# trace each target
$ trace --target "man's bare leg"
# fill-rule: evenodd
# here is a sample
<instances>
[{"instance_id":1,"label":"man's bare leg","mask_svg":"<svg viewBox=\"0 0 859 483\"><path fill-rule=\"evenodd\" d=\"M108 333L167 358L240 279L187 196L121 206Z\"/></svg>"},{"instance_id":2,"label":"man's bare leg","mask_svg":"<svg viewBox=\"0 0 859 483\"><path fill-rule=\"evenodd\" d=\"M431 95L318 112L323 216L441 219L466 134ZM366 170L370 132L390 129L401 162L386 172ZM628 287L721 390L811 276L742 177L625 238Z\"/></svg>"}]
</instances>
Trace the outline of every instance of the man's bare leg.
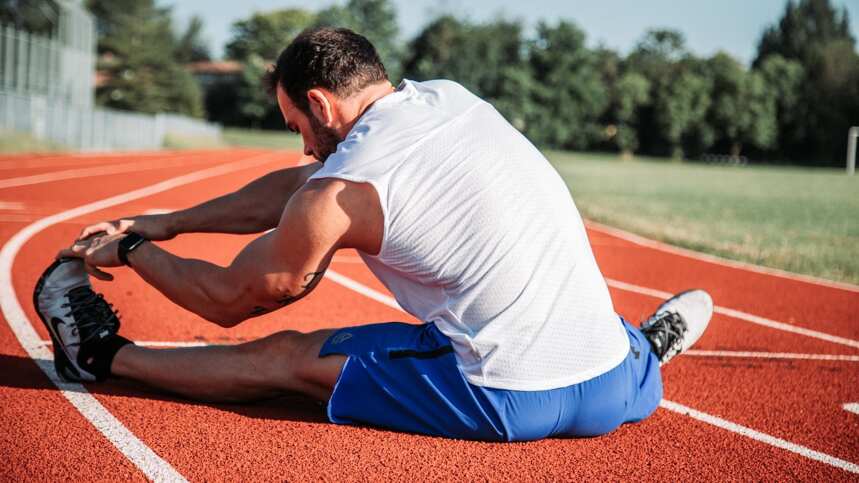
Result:
<instances>
[{"instance_id":1,"label":"man's bare leg","mask_svg":"<svg viewBox=\"0 0 859 483\"><path fill-rule=\"evenodd\" d=\"M299 392L325 402L329 399L346 359L343 355L333 355L322 358L318 357L321 346L335 330L328 329L305 334L293 331L279 332L258 340L236 345L170 349L153 349L127 345L119 350L112 362L111 373L116 376L128 378L193 399L223 402L242 402L274 397L289 392Z\"/></svg>"}]
</instances>

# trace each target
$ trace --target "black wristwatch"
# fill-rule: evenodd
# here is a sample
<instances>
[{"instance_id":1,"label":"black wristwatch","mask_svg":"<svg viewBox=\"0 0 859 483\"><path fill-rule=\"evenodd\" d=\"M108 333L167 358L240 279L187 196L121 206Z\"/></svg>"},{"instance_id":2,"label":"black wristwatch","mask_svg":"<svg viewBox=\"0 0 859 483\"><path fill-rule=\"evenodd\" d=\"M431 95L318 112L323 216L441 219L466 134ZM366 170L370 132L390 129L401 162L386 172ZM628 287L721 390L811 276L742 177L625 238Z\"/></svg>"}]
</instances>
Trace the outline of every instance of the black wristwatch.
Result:
<instances>
[{"instance_id":1,"label":"black wristwatch","mask_svg":"<svg viewBox=\"0 0 859 483\"><path fill-rule=\"evenodd\" d=\"M127 266L131 266L127 258L128 254L136 249L144 242L149 241L138 233L130 232L127 236L120 240L118 246L118 257L123 264Z\"/></svg>"}]
</instances>

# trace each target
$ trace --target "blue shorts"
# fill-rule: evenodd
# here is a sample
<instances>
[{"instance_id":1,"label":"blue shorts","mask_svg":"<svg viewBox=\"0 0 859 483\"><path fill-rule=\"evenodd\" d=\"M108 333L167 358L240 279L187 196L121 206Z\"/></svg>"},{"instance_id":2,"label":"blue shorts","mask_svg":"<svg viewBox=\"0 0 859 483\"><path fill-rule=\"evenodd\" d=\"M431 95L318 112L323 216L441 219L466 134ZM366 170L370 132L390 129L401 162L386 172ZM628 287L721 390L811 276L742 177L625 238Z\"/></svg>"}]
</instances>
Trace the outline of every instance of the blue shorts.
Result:
<instances>
[{"instance_id":1,"label":"blue shorts","mask_svg":"<svg viewBox=\"0 0 859 483\"><path fill-rule=\"evenodd\" d=\"M658 359L651 351L650 344L638 329L621 320L628 334L631 350L623 362L612 370L594 378L571 386L543 391L520 391L489 388L470 384L460 370L449 339L432 323L416 325L394 322L346 328L336 331L323 345L319 355L343 354L348 356L327 407L329 421L341 424L364 424L395 430L462 439L497 441L523 441L554 437L586 437L606 434L624 423L643 420L654 411L662 397L662 385Z\"/></svg>"}]
</instances>

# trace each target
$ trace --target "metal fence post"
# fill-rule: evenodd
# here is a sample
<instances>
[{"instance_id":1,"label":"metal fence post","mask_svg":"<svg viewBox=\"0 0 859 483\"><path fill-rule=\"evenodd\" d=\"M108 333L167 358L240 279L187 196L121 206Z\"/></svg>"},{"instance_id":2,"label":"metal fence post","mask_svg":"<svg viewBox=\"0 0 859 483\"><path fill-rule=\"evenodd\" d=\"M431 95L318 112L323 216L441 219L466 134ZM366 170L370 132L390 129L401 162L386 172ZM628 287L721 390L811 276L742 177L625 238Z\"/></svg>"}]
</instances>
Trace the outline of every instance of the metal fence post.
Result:
<instances>
[{"instance_id":1,"label":"metal fence post","mask_svg":"<svg viewBox=\"0 0 859 483\"><path fill-rule=\"evenodd\" d=\"M857 142L857 137L859 137L859 126L853 126L848 130L847 163L846 170L848 175L853 175L855 172L856 146Z\"/></svg>"}]
</instances>

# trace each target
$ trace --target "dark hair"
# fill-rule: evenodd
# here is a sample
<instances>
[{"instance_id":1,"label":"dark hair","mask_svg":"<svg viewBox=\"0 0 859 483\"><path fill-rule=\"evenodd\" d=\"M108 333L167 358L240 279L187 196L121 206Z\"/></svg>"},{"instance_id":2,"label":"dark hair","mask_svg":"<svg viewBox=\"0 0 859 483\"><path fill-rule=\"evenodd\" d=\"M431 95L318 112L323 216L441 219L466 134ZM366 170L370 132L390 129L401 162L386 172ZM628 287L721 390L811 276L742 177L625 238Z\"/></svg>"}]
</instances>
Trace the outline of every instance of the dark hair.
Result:
<instances>
[{"instance_id":1,"label":"dark hair","mask_svg":"<svg viewBox=\"0 0 859 483\"><path fill-rule=\"evenodd\" d=\"M299 34L280 54L273 69L266 74L265 80L270 92L274 93L278 84L282 87L293 103L305 113L309 113L309 105L306 94L309 89L320 87L326 89L341 97L347 97L367 86L387 79L387 73L374 47L368 39L348 29L342 28L321 27L308 29Z\"/></svg>"}]
</instances>

